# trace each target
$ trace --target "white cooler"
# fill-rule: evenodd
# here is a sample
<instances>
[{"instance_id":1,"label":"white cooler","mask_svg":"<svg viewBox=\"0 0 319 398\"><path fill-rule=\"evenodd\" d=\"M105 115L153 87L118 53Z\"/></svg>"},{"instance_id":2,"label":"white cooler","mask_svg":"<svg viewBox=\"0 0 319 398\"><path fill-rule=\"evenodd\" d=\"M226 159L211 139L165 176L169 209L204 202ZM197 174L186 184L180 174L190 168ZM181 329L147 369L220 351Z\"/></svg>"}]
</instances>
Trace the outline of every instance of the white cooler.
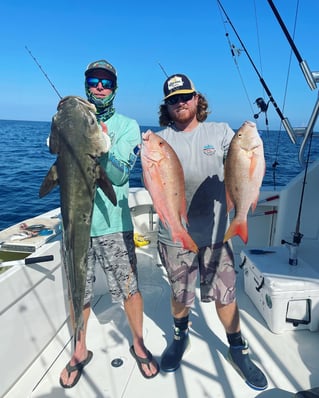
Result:
<instances>
[{"instance_id":1,"label":"white cooler","mask_svg":"<svg viewBox=\"0 0 319 398\"><path fill-rule=\"evenodd\" d=\"M252 254L249 249L242 251L240 255L243 261L242 265L244 272L244 289L265 320L268 326L273 333L280 333L291 330L308 329L311 331L315 331L319 330L319 273L306 263L299 259L297 265L289 265L289 253L287 247L283 246L279 247L271 247L259 249L261 254ZM271 253L264 253L271 250Z\"/></svg>"}]
</instances>

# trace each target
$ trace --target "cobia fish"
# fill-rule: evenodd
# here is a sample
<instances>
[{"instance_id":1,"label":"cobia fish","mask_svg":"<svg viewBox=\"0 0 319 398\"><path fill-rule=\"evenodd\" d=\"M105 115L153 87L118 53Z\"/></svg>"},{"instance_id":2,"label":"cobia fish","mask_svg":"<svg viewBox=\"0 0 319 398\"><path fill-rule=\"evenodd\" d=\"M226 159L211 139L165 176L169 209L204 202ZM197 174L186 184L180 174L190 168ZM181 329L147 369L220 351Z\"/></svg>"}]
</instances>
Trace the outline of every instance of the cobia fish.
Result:
<instances>
[{"instance_id":1,"label":"cobia fish","mask_svg":"<svg viewBox=\"0 0 319 398\"><path fill-rule=\"evenodd\" d=\"M116 197L112 185L103 169L99 165L97 158L108 151L109 147L108 141L104 138L95 116L95 106L82 98L74 96L69 96L62 99L58 105L58 112L53 116L49 141L50 152L58 155L57 159L50 169L40 187L39 196L42 197L50 192L56 185L60 185L60 201L63 230L63 257L69 288L69 294L74 313L74 344L75 346L83 323L82 314L86 281L87 265L87 255L90 239L90 231L94 199L97 185L101 188L113 204L116 205Z\"/></svg>"},{"instance_id":2,"label":"cobia fish","mask_svg":"<svg viewBox=\"0 0 319 398\"><path fill-rule=\"evenodd\" d=\"M253 212L256 207L262 182L265 172L265 161L264 156L263 143L256 128L255 122L246 121L234 136L231 142L225 162L225 185L226 191L227 211L230 212L234 207L235 215L224 237L224 242L237 235L238 235L246 245L248 238L247 216L250 206Z\"/></svg>"},{"instance_id":3,"label":"cobia fish","mask_svg":"<svg viewBox=\"0 0 319 398\"><path fill-rule=\"evenodd\" d=\"M187 224L187 213L185 191L184 173L180 162L174 150L163 138L149 130L142 136L141 160L143 172L144 183L152 198L155 210L164 225L169 228L174 242L180 242L184 248L194 252L198 252L198 247L186 230L182 223L182 219Z\"/></svg>"}]
</instances>

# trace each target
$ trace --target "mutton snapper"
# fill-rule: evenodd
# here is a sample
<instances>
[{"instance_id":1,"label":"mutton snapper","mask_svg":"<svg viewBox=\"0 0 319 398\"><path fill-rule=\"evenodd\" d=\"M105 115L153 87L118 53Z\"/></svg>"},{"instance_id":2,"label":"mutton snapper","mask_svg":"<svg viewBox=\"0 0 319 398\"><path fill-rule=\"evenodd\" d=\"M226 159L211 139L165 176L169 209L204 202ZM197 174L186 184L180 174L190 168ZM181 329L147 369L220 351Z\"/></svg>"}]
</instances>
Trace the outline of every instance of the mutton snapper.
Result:
<instances>
[{"instance_id":1,"label":"mutton snapper","mask_svg":"<svg viewBox=\"0 0 319 398\"><path fill-rule=\"evenodd\" d=\"M248 238L247 216L250 206L253 212L256 207L262 182L266 169L264 156L263 143L256 128L255 122L246 121L234 136L231 142L225 162L225 185L226 191L227 211L230 212L234 207L235 211L234 217L224 237L224 242L236 235L240 237L246 245Z\"/></svg>"},{"instance_id":2,"label":"mutton snapper","mask_svg":"<svg viewBox=\"0 0 319 398\"><path fill-rule=\"evenodd\" d=\"M173 148L161 137L149 130L142 136L141 160L143 172L144 183L152 198L155 210L164 225L169 228L174 242L180 242L184 248L194 252L198 252L198 247L182 224L182 219L187 225L187 209L185 191L184 173L180 162Z\"/></svg>"},{"instance_id":3,"label":"mutton snapper","mask_svg":"<svg viewBox=\"0 0 319 398\"><path fill-rule=\"evenodd\" d=\"M40 187L39 196L43 197L59 184L60 188L60 200L63 231L63 254L64 264L68 281L70 298L74 313L74 345L76 345L80 330L83 326L83 319L82 315L87 271L87 253L89 248L91 223L94 199L97 185L101 188L115 206L116 198L112 185L103 169L99 165L97 158L109 150L109 141L104 137L95 117L95 106L82 98L74 96L69 96L62 99L58 105L58 112L53 116L49 141L50 152L58 155L57 159L50 169Z\"/></svg>"}]
</instances>

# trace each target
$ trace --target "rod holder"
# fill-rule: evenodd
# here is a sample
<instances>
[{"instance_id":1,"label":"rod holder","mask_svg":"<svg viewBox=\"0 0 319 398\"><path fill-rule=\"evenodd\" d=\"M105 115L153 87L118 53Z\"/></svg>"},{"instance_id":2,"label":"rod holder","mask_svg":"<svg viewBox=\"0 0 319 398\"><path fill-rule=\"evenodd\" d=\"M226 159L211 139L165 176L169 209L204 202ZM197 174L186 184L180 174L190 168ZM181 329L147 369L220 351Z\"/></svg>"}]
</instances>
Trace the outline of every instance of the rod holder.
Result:
<instances>
[{"instance_id":1,"label":"rod holder","mask_svg":"<svg viewBox=\"0 0 319 398\"><path fill-rule=\"evenodd\" d=\"M309 67L306 61L304 60L302 60L302 61L300 64L301 69L307 82L309 86L312 90L315 90L317 86L316 84L316 80L313 73L311 72Z\"/></svg>"}]
</instances>

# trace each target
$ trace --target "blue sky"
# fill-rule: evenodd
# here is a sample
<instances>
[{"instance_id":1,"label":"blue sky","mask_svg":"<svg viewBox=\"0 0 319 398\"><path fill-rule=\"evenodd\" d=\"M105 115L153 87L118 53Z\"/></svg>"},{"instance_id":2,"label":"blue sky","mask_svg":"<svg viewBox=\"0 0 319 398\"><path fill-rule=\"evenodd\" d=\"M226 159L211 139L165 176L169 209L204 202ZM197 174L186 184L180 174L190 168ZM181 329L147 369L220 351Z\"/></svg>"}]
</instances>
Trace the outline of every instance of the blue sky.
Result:
<instances>
[{"instance_id":1,"label":"blue sky","mask_svg":"<svg viewBox=\"0 0 319 398\"><path fill-rule=\"evenodd\" d=\"M11 0L1 5L0 25L1 45L1 78L0 119L50 121L60 99L24 47L28 47L62 96L71 95L84 96L83 82L84 70L89 62L103 58L112 63L118 71L119 88L115 102L116 110L136 119L140 125L158 125L158 110L162 97L162 86L166 77L160 67L159 62L168 74L185 73L193 80L197 89L207 97L212 112L208 120L227 121L235 129L245 120L252 119L258 109L254 103L257 97L268 98L264 93L257 76L244 52L237 58L238 69L232 58L225 33L228 32L230 41L237 49L241 47L229 24L224 25L216 0L170 2L165 0L155 2L120 0L115 1L89 2L80 0L30 1ZM301 72L297 61L275 19L267 0L223 0L221 2L249 53L263 77L279 107L294 126L304 126L308 121L317 97L317 90L310 90ZM319 70L319 52L316 43L319 36L319 26L317 21L319 10L319 0L300 1L296 26L295 21L297 0L273 0L291 35L295 34L295 44L312 71ZM280 121L272 105L269 105L268 117L271 129L278 130ZM257 122L259 128L264 128L265 117L261 115ZM287 76L290 61L291 65L288 83Z\"/></svg>"}]
</instances>

